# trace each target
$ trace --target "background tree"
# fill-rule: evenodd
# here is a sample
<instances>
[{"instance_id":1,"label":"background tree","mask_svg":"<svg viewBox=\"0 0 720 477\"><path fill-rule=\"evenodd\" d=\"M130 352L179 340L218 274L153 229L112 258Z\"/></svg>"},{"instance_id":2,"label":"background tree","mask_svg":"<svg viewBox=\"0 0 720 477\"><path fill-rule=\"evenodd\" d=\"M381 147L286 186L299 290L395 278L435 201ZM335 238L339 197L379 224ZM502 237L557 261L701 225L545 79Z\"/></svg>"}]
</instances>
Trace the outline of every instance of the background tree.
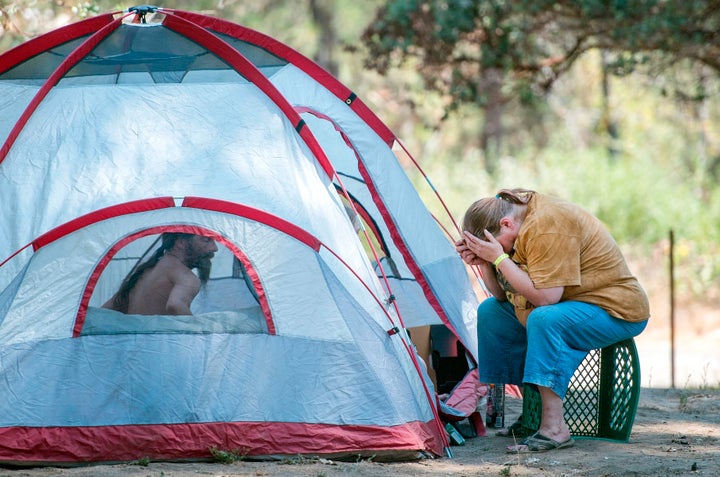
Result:
<instances>
[{"instance_id":1,"label":"background tree","mask_svg":"<svg viewBox=\"0 0 720 477\"><path fill-rule=\"evenodd\" d=\"M365 63L383 74L391 67L413 62L421 72L427 88L444 94L449 112L469 103L481 107L485 121L478 138L490 171L495 171L497 159L502 152L508 119L505 113L509 105L539 112L538 101L577 60L590 51L604 50L604 69L608 74L626 75L638 70L652 77L661 75L665 93L701 102L707 96L707 85L694 79L711 77L714 86L720 73L720 1L648 0L610 2L605 0L388 0L362 35L368 50ZM612 121L604 123L605 132L616 135Z\"/></svg>"}]
</instances>

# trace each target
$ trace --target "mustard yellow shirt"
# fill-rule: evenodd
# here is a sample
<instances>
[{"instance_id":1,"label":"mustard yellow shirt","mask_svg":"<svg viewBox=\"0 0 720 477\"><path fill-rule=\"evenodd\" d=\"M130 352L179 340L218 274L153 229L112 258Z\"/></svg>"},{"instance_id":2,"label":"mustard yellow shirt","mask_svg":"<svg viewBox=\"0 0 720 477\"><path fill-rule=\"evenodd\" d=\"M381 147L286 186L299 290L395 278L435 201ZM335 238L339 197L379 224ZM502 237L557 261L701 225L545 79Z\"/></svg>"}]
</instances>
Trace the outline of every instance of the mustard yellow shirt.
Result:
<instances>
[{"instance_id":1,"label":"mustard yellow shirt","mask_svg":"<svg viewBox=\"0 0 720 477\"><path fill-rule=\"evenodd\" d=\"M637 279L632 275L617 244L603 224L595 217L577 205L547 195L533 193L528 204L527 214L522 224L514 246L512 260L528 273L535 287L539 289L561 286L565 288L560 301L579 301L594 304L606 310L611 316L632 322L642 321L649 318L649 304L647 296ZM516 315L521 323L525 324L533 305L512 289L499 272L499 282L504 289L507 297L515 306Z\"/></svg>"}]
</instances>

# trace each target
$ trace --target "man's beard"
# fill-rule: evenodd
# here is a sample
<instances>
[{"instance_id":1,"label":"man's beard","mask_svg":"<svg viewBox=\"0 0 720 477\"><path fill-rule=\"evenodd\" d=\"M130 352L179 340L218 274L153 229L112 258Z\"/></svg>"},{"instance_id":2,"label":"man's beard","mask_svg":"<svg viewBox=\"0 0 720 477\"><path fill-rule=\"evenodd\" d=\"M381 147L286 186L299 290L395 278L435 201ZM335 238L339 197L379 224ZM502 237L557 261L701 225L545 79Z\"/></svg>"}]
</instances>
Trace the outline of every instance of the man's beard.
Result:
<instances>
[{"instance_id":1,"label":"man's beard","mask_svg":"<svg viewBox=\"0 0 720 477\"><path fill-rule=\"evenodd\" d=\"M210 277L211 270L212 266L212 259L208 257L204 257L197 260L193 267L197 269L199 279L200 279L202 287L206 285Z\"/></svg>"}]
</instances>

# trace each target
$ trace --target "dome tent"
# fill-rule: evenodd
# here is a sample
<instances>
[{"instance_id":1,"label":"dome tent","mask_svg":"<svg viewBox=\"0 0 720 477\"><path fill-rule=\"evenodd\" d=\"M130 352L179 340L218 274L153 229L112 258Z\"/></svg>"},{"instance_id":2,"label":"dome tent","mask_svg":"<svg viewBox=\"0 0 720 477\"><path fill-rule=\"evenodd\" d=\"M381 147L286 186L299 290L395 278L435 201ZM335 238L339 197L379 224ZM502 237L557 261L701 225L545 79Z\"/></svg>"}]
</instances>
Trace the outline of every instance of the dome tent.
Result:
<instances>
[{"instance_id":1,"label":"dome tent","mask_svg":"<svg viewBox=\"0 0 720 477\"><path fill-rule=\"evenodd\" d=\"M438 247L411 243L407 227L431 218L387 154L392 136L362 103L307 60L257 33L211 17L153 7L95 17L40 36L0 56L0 139L1 257L8 257L0 267L0 369L3 391L0 401L0 461L42 463L209 457L211 448L239 449L251 456L297 454L406 456L420 452L440 455L446 443L429 381L408 340L405 324L444 323L473 351L474 300L464 269L445 238ZM224 246L213 263L213 277L194 304L194 320L113 316L100 308L132 266L152 248L159 232L188 231L209 236ZM365 183L351 192L381 217L374 223L389 239L396 268L413 277L433 316L404 312L402 294L393 302L367 257L335 188L350 191L344 182ZM314 80L312 89L298 82L300 77ZM159 21L143 22L153 12Z\"/></svg>"}]
</instances>

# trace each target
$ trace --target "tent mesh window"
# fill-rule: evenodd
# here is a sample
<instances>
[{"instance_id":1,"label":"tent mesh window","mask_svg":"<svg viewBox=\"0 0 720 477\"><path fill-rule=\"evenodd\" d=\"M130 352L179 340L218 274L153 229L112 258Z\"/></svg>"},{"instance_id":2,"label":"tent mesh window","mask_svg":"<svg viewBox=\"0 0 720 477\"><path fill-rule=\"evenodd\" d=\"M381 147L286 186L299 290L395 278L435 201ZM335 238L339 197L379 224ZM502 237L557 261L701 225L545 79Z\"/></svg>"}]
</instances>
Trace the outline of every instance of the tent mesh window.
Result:
<instances>
[{"instance_id":1,"label":"tent mesh window","mask_svg":"<svg viewBox=\"0 0 720 477\"><path fill-rule=\"evenodd\" d=\"M162 27L146 28L124 24L102 41L66 74L65 78L73 78L77 81L96 81L91 78L100 76L116 78L117 82L127 83L137 81L146 82L148 77L155 83L177 83L186 81L186 75L191 71L223 71L232 72L231 79L238 80L237 74L221 59L203 47L179 34ZM56 46L29 59L0 74L0 80L11 80L31 84L40 83L49 77L66 57L79 45L86 40L87 35ZM286 61L261 48L225 35L215 33L222 39L230 43L268 76L286 65ZM168 51L158 49L158 45L171 46ZM137 77L127 76L132 73L144 73ZM226 80L228 76L215 76ZM214 77L202 76L206 80Z\"/></svg>"},{"instance_id":2,"label":"tent mesh window","mask_svg":"<svg viewBox=\"0 0 720 477\"><path fill-rule=\"evenodd\" d=\"M573 436L602 438L628 442L636 414L640 390L640 375L639 360L634 340L629 339L601 349L592 350L578 368L572 377L564 403L564 415ZM533 431L539 428L542 411L540 395L534 386L525 385L523 401L523 426Z\"/></svg>"},{"instance_id":3,"label":"tent mesh window","mask_svg":"<svg viewBox=\"0 0 720 477\"><path fill-rule=\"evenodd\" d=\"M0 80L25 80L25 82L32 84L37 83L41 84L46 79L55 71L60 64L75 48L87 39L88 35L61 44L52 49L40 53L22 62L1 74L0 75Z\"/></svg>"}]
</instances>

